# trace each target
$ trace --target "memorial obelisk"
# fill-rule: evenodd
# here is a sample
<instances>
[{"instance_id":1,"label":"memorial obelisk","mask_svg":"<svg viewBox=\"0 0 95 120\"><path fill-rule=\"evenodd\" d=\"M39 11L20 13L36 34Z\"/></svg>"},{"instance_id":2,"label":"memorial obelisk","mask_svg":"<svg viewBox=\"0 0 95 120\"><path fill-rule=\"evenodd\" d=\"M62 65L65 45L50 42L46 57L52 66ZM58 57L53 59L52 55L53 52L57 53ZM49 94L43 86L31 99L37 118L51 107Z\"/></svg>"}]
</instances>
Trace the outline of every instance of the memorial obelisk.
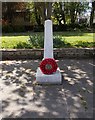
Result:
<instances>
[{"instance_id":1,"label":"memorial obelisk","mask_svg":"<svg viewBox=\"0 0 95 120\"><path fill-rule=\"evenodd\" d=\"M36 80L38 83L39 84L61 84L62 82L62 78L59 67L58 66L56 67L57 62L56 64L54 59L53 52L53 29L52 22L51 20L47 20L45 21L44 36L44 57L40 66L40 67L37 68L36 76Z\"/></svg>"}]
</instances>

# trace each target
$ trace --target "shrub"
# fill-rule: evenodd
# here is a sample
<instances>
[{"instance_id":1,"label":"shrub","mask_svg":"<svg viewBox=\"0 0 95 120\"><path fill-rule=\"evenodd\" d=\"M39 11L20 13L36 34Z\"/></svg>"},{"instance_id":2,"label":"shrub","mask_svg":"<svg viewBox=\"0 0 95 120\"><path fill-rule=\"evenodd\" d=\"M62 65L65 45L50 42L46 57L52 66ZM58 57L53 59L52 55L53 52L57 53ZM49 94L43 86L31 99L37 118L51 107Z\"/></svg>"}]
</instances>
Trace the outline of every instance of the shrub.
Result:
<instances>
[{"instance_id":1,"label":"shrub","mask_svg":"<svg viewBox=\"0 0 95 120\"><path fill-rule=\"evenodd\" d=\"M43 48L44 46L44 37L39 35L34 35L36 36L29 36L29 39L28 40L31 45L35 48ZM53 47L56 48L67 47L71 47L71 44L66 42L65 39L63 41L62 37L56 36L53 38Z\"/></svg>"},{"instance_id":2,"label":"shrub","mask_svg":"<svg viewBox=\"0 0 95 120\"><path fill-rule=\"evenodd\" d=\"M25 32L25 27L23 26L13 26L14 32Z\"/></svg>"},{"instance_id":3,"label":"shrub","mask_svg":"<svg viewBox=\"0 0 95 120\"><path fill-rule=\"evenodd\" d=\"M53 42L54 46L53 44L54 48L58 48L64 46L65 42L64 44L64 40L63 42L62 39L63 38L56 36L53 38Z\"/></svg>"},{"instance_id":4,"label":"shrub","mask_svg":"<svg viewBox=\"0 0 95 120\"><path fill-rule=\"evenodd\" d=\"M25 30L24 26L14 26L7 24L9 25L2 25L2 31L3 33L7 33L20 32L25 32Z\"/></svg>"},{"instance_id":5,"label":"shrub","mask_svg":"<svg viewBox=\"0 0 95 120\"><path fill-rule=\"evenodd\" d=\"M33 29L34 32L43 32L44 30L44 25L39 25L41 26L35 25Z\"/></svg>"},{"instance_id":6,"label":"shrub","mask_svg":"<svg viewBox=\"0 0 95 120\"><path fill-rule=\"evenodd\" d=\"M15 48L19 49L32 48L33 48L29 43L23 42L19 42L15 47L14 45L14 50Z\"/></svg>"},{"instance_id":7,"label":"shrub","mask_svg":"<svg viewBox=\"0 0 95 120\"><path fill-rule=\"evenodd\" d=\"M31 45L35 48L43 48L44 46L44 37L39 35L34 35L36 36L29 36L29 39L28 40L30 44L33 44Z\"/></svg>"},{"instance_id":8,"label":"shrub","mask_svg":"<svg viewBox=\"0 0 95 120\"><path fill-rule=\"evenodd\" d=\"M2 25L2 31L3 33L7 33L14 32L13 27L9 25Z\"/></svg>"},{"instance_id":9,"label":"shrub","mask_svg":"<svg viewBox=\"0 0 95 120\"><path fill-rule=\"evenodd\" d=\"M53 25L53 30L56 31L66 31L67 29L67 25L61 24L63 25Z\"/></svg>"},{"instance_id":10,"label":"shrub","mask_svg":"<svg viewBox=\"0 0 95 120\"><path fill-rule=\"evenodd\" d=\"M74 45L78 47L84 47L82 48L87 47L95 47L95 42L87 42L79 41Z\"/></svg>"}]
</instances>

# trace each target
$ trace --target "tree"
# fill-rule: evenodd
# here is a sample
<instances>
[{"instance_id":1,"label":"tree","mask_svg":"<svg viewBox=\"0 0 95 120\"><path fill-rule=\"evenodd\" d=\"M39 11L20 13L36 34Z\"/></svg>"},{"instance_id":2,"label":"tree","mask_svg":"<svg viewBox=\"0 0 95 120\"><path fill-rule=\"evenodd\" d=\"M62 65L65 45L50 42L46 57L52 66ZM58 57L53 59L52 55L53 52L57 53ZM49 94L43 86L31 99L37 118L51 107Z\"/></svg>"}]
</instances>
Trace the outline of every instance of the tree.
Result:
<instances>
[{"instance_id":1,"label":"tree","mask_svg":"<svg viewBox=\"0 0 95 120\"><path fill-rule=\"evenodd\" d=\"M90 25L92 28L94 16L95 8L95 0L93 3L92 1L92 6L90 18Z\"/></svg>"},{"instance_id":2,"label":"tree","mask_svg":"<svg viewBox=\"0 0 95 120\"><path fill-rule=\"evenodd\" d=\"M75 22L78 16L79 16L83 13L86 12L87 8L88 10L88 5L89 3L75 2L69 2L71 3L66 3L65 7L66 5L66 10L69 12L67 12L70 17L71 24L75 24Z\"/></svg>"},{"instance_id":3,"label":"tree","mask_svg":"<svg viewBox=\"0 0 95 120\"><path fill-rule=\"evenodd\" d=\"M2 5L3 19L8 20L9 23L11 24L14 14L14 13L16 10L20 10L25 9L26 5L24 2L3 2Z\"/></svg>"},{"instance_id":4,"label":"tree","mask_svg":"<svg viewBox=\"0 0 95 120\"><path fill-rule=\"evenodd\" d=\"M47 14L46 19L51 19L52 11L52 2L47 2L47 4L46 2L47 6L46 10L47 8Z\"/></svg>"},{"instance_id":5,"label":"tree","mask_svg":"<svg viewBox=\"0 0 95 120\"><path fill-rule=\"evenodd\" d=\"M34 25L36 24L40 26L41 25L45 23L43 22L47 19L52 19L57 25L68 24L75 24L77 21L78 17L82 16L82 13L85 13L88 8L89 4L88 6L89 3L77 2L3 2L3 10L2 8L3 14L3 18L8 20L10 24L14 16L14 11L18 10L29 9L31 14L30 15L31 21L33 26ZM92 3L92 8L90 22L92 24L95 8L94 3L95 5L95 2Z\"/></svg>"},{"instance_id":6,"label":"tree","mask_svg":"<svg viewBox=\"0 0 95 120\"><path fill-rule=\"evenodd\" d=\"M61 25L63 20L64 24L66 23L65 16L64 8L65 4L62 2L56 2L54 3L53 4L53 12L54 16L57 20L58 24Z\"/></svg>"},{"instance_id":7,"label":"tree","mask_svg":"<svg viewBox=\"0 0 95 120\"><path fill-rule=\"evenodd\" d=\"M34 2L35 16L36 20L38 24L38 25L43 24L45 23L43 22L47 19L51 19L52 9L52 3L50 2ZM40 24L40 22L41 22L41 23Z\"/></svg>"},{"instance_id":8,"label":"tree","mask_svg":"<svg viewBox=\"0 0 95 120\"><path fill-rule=\"evenodd\" d=\"M56 19L57 19L57 23L60 25L64 23L65 24L75 24L75 23L77 19L78 15L80 15L88 9L88 3L76 2L56 2L54 3L53 4L53 13L55 14L53 14Z\"/></svg>"}]
</instances>

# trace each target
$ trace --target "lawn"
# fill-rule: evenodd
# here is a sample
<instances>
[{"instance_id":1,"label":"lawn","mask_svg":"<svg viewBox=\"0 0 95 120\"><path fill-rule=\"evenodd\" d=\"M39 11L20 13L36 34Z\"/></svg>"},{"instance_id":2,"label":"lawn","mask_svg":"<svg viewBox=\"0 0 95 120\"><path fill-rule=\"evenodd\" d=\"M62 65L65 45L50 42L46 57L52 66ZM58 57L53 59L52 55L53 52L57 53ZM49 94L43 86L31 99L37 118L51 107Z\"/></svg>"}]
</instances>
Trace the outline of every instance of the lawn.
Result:
<instances>
[{"instance_id":1,"label":"lawn","mask_svg":"<svg viewBox=\"0 0 95 120\"><path fill-rule=\"evenodd\" d=\"M16 48L14 49L19 48L17 49L22 48L41 48L43 47L43 43L44 33L40 32L42 33L33 33L28 32L26 33L12 33L3 35L1 39L2 39L2 48L5 49L3 48L7 49L7 48L9 49ZM92 39L95 37L93 37L95 33L94 34L92 33L75 32L54 32L54 36L53 34L55 40L54 41L54 47L60 48L61 47L94 47L95 45L95 41ZM30 38L29 36L31 36L31 40Z\"/></svg>"}]
</instances>

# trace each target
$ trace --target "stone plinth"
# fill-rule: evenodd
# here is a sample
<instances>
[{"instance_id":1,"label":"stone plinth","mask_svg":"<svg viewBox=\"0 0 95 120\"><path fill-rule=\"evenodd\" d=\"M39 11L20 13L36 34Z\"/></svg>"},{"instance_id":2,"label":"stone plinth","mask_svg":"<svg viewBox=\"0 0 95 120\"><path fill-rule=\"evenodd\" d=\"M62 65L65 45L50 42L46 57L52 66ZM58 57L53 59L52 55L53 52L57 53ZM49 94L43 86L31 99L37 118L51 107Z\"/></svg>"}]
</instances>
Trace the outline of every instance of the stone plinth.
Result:
<instances>
[{"instance_id":1,"label":"stone plinth","mask_svg":"<svg viewBox=\"0 0 95 120\"><path fill-rule=\"evenodd\" d=\"M59 67L56 72L52 74L48 75L47 74L43 74L39 67L38 67L36 75L36 81L40 84L61 84L62 82L62 77L60 71Z\"/></svg>"}]
</instances>

